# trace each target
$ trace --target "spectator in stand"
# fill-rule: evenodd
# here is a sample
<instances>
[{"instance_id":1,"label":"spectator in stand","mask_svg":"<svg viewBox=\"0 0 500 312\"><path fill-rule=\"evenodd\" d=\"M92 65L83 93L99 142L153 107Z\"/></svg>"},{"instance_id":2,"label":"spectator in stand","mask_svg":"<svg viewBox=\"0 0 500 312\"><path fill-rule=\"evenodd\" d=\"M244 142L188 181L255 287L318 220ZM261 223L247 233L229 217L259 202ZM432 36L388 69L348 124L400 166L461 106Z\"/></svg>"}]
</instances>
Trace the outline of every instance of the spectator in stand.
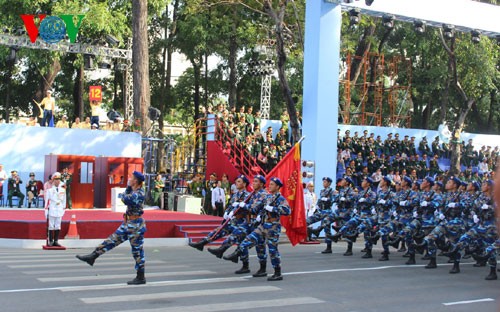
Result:
<instances>
[{"instance_id":1,"label":"spectator in stand","mask_svg":"<svg viewBox=\"0 0 500 312\"><path fill-rule=\"evenodd\" d=\"M266 140L267 144L271 144L273 141L273 131L272 127L268 127L266 131L265 137L266 135Z\"/></svg>"},{"instance_id":2,"label":"spectator in stand","mask_svg":"<svg viewBox=\"0 0 500 312\"><path fill-rule=\"evenodd\" d=\"M97 101L90 101L91 111L91 115L90 122L92 125L95 124L97 125L97 128L99 128L99 117L101 109L101 102Z\"/></svg>"},{"instance_id":3,"label":"spectator in stand","mask_svg":"<svg viewBox=\"0 0 500 312\"><path fill-rule=\"evenodd\" d=\"M204 188L203 193L204 191L204 196L203 209L205 214L211 214L212 210L212 203L211 205L212 199L212 192L215 187L216 187L217 181L217 175L214 171L214 173L210 174L209 180L204 182Z\"/></svg>"},{"instance_id":4,"label":"spectator in stand","mask_svg":"<svg viewBox=\"0 0 500 312\"><path fill-rule=\"evenodd\" d=\"M44 184L44 195L47 191L47 190L53 187L52 175L50 175L49 174L48 179Z\"/></svg>"},{"instance_id":5,"label":"spectator in stand","mask_svg":"<svg viewBox=\"0 0 500 312\"><path fill-rule=\"evenodd\" d=\"M53 112L55 112L55 101L53 97L52 96L52 90L47 90L46 93L46 97L41 101L40 105L43 109L43 115L42 122L41 126L44 127L50 126L51 121L53 117Z\"/></svg>"},{"instance_id":6,"label":"spectator in stand","mask_svg":"<svg viewBox=\"0 0 500 312\"><path fill-rule=\"evenodd\" d=\"M429 173L432 177L433 176L437 174L439 174L443 171L441 171L439 166L438 161L439 156L438 155L434 155L433 159L430 160L429 165Z\"/></svg>"},{"instance_id":7,"label":"spectator in stand","mask_svg":"<svg viewBox=\"0 0 500 312\"><path fill-rule=\"evenodd\" d=\"M99 128L99 126L98 125L94 123L93 125L92 123L91 130L98 130Z\"/></svg>"},{"instance_id":8,"label":"spectator in stand","mask_svg":"<svg viewBox=\"0 0 500 312\"><path fill-rule=\"evenodd\" d=\"M58 121L56 125L56 128L69 128L69 122L67 120L67 115L63 115L61 120Z\"/></svg>"},{"instance_id":9,"label":"spectator in stand","mask_svg":"<svg viewBox=\"0 0 500 312\"><path fill-rule=\"evenodd\" d=\"M239 121L237 125L238 129L240 130L239 133L242 138L246 137L248 131L247 130L247 124L245 120L245 116L243 116L239 118ZM240 141L242 141L241 138Z\"/></svg>"},{"instance_id":10,"label":"spectator in stand","mask_svg":"<svg viewBox=\"0 0 500 312\"><path fill-rule=\"evenodd\" d=\"M140 133L142 133L141 122L140 118L136 118L134 121L134 123L131 128L133 132Z\"/></svg>"},{"instance_id":11,"label":"spectator in stand","mask_svg":"<svg viewBox=\"0 0 500 312\"><path fill-rule=\"evenodd\" d=\"M113 123L112 126L112 130L115 131L121 131L122 129L121 120L120 118L116 118Z\"/></svg>"},{"instance_id":12,"label":"spectator in stand","mask_svg":"<svg viewBox=\"0 0 500 312\"><path fill-rule=\"evenodd\" d=\"M22 206L25 196L20 190L20 184L22 184L23 183L19 176L17 171L13 170L12 172L11 170L11 178L8 179L8 205L11 209L13 207L12 203L12 199L14 196L18 198L18 208L22 208Z\"/></svg>"},{"instance_id":13,"label":"spectator in stand","mask_svg":"<svg viewBox=\"0 0 500 312\"><path fill-rule=\"evenodd\" d=\"M224 191L226 198L226 202L225 200L226 204L228 200L229 200L231 192L231 184L226 173L223 173L222 177L221 178L221 187Z\"/></svg>"},{"instance_id":14,"label":"spectator in stand","mask_svg":"<svg viewBox=\"0 0 500 312\"><path fill-rule=\"evenodd\" d=\"M83 129L91 130L92 126L91 122L90 121L90 117L86 117L85 120L85 122L81 124L80 128Z\"/></svg>"},{"instance_id":15,"label":"spectator in stand","mask_svg":"<svg viewBox=\"0 0 500 312\"><path fill-rule=\"evenodd\" d=\"M258 129L260 132L261 123L262 117L261 119L261 114L260 110L259 110L255 112L254 123L254 131Z\"/></svg>"},{"instance_id":16,"label":"spectator in stand","mask_svg":"<svg viewBox=\"0 0 500 312\"><path fill-rule=\"evenodd\" d=\"M288 134L288 124L290 120L287 110L284 110L280 118L280 120L282 123L282 128L284 129L284 133L287 138Z\"/></svg>"},{"instance_id":17,"label":"spectator in stand","mask_svg":"<svg viewBox=\"0 0 500 312\"><path fill-rule=\"evenodd\" d=\"M383 177L381 169L379 167L371 176L372 180L374 181L373 186L376 188L378 188L378 186Z\"/></svg>"},{"instance_id":18,"label":"spectator in stand","mask_svg":"<svg viewBox=\"0 0 500 312\"><path fill-rule=\"evenodd\" d=\"M278 158L280 162L285 156L287 152L287 146L285 144L285 139L284 141L283 139L279 141L279 145L276 147L278 154Z\"/></svg>"},{"instance_id":19,"label":"spectator in stand","mask_svg":"<svg viewBox=\"0 0 500 312\"><path fill-rule=\"evenodd\" d=\"M393 182L396 183L401 183L402 179L401 174L400 176L400 171L398 170L396 170L393 177Z\"/></svg>"},{"instance_id":20,"label":"spectator in stand","mask_svg":"<svg viewBox=\"0 0 500 312\"><path fill-rule=\"evenodd\" d=\"M488 165L488 161L485 157L479 165L478 168L478 172L480 175L484 175L486 173L490 171L490 169Z\"/></svg>"},{"instance_id":21,"label":"spectator in stand","mask_svg":"<svg viewBox=\"0 0 500 312\"><path fill-rule=\"evenodd\" d=\"M39 126L41 125L37 123L37 120L35 116L30 116L29 120L26 124L26 126Z\"/></svg>"},{"instance_id":22,"label":"spectator in stand","mask_svg":"<svg viewBox=\"0 0 500 312\"><path fill-rule=\"evenodd\" d=\"M247 108L247 112L245 117L247 125L247 132L252 133L253 133L255 128L254 127L255 118L253 114L253 108L254 107L250 106Z\"/></svg>"},{"instance_id":23,"label":"spectator in stand","mask_svg":"<svg viewBox=\"0 0 500 312\"><path fill-rule=\"evenodd\" d=\"M430 148L429 148L426 136L424 136L419 144L419 145L418 149L421 154L430 154L431 152Z\"/></svg>"},{"instance_id":24,"label":"spectator in stand","mask_svg":"<svg viewBox=\"0 0 500 312\"><path fill-rule=\"evenodd\" d=\"M121 130L123 132L132 132L132 130L130 125L128 119L124 119L123 124L123 126Z\"/></svg>"},{"instance_id":25,"label":"spectator in stand","mask_svg":"<svg viewBox=\"0 0 500 312\"><path fill-rule=\"evenodd\" d=\"M37 181L35 179L35 174L36 173L32 172L29 175L29 179L26 185L26 195L28 198L28 208L31 208L31 204L36 205L36 201L38 197Z\"/></svg>"},{"instance_id":26,"label":"spectator in stand","mask_svg":"<svg viewBox=\"0 0 500 312\"><path fill-rule=\"evenodd\" d=\"M279 145L279 143L281 140L285 140L283 141L288 142L288 140L286 132L284 127L281 127L274 140L275 145Z\"/></svg>"},{"instance_id":27,"label":"spectator in stand","mask_svg":"<svg viewBox=\"0 0 500 312\"><path fill-rule=\"evenodd\" d=\"M267 157L268 161L268 165L269 171L276 166L279 160L278 156L279 157L276 146L273 144L271 144L268 153Z\"/></svg>"},{"instance_id":28,"label":"spectator in stand","mask_svg":"<svg viewBox=\"0 0 500 312\"><path fill-rule=\"evenodd\" d=\"M162 175L161 174L157 174L155 178L153 188L151 191L151 193L153 201L153 205L156 206L161 207L161 204L160 199L163 194L163 190L165 185L162 179Z\"/></svg>"},{"instance_id":29,"label":"spectator in stand","mask_svg":"<svg viewBox=\"0 0 500 312\"><path fill-rule=\"evenodd\" d=\"M188 193L189 193L195 197L201 198L202 196L203 198L203 183L199 174L195 174L190 182L188 182Z\"/></svg>"},{"instance_id":30,"label":"spectator in stand","mask_svg":"<svg viewBox=\"0 0 500 312\"><path fill-rule=\"evenodd\" d=\"M257 162L262 169L266 172L269 172L270 170L268 161L269 149L267 146L264 146L259 154L257 158Z\"/></svg>"},{"instance_id":31,"label":"spectator in stand","mask_svg":"<svg viewBox=\"0 0 500 312\"><path fill-rule=\"evenodd\" d=\"M82 127L82 123L81 125L80 118L78 117L76 117L74 122L73 123L71 127L73 129L81 129Z\"/></svg>"}]
</instances>

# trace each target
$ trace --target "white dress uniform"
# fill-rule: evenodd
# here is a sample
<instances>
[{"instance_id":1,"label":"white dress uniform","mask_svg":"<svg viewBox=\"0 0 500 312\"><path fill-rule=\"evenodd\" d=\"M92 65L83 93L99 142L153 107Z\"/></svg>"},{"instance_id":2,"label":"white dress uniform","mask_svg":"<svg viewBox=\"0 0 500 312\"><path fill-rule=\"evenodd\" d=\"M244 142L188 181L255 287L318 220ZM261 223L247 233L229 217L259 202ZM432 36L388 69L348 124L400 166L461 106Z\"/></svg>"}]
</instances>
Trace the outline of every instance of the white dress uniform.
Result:
<instances>
[{"instance_id":1,"label":"white dress uniform","mask_svg":"<svg viewBox=\"0 0 500 312\"><path fill-rule=\"evenodd\" d=\"M310 192L309 190L306 190L304 196L304 205L305 207L306 217L309 217L313 215L316 210L317 199L317 195L313 192Z\"/></svg>"},{"instance_id":2,"label":"white dress uniform","mask_svg":"<svg viewBox=\"0 0 500 312\"><path fill-rule=\"evenodd\" d=\"M60 230L62 218L65 212L66 202L66 191L62 182L57 186L53 185L52 188L48 189L45 194L46 207L45 208L45 216L49 218L49 230Z\"/></svg>"}]
</instances>

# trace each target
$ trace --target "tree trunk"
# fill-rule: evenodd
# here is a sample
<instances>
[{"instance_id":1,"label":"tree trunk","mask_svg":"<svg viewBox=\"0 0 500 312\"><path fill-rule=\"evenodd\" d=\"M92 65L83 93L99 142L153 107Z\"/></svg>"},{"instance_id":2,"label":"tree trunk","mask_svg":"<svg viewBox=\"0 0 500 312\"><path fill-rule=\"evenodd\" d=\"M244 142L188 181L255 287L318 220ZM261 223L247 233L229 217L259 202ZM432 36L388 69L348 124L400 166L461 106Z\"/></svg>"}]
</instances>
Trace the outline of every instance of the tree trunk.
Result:
<instances>
[{"instance_id":1,"label":"tree trunk","mask_svg":"<svg viewBox=\"0 0 500 312\"><path fill-rule=\"evenodd\" d=\"M283 22L288 1L284 1L280 2L279 9L276 13L272 7L272 4L270 0L266 0L264 4L264 8L269 17L275 22L276 44L276 48L278 63L277 61L278 69L278 73L280 85L286 105L290 120L290 126L292 130L292 141L297 142L300 138L300 134L298 120L296 113L295 102L292 96L292 93L286 76L285 69L287 57L285 49L283 34Z\"/></svg>"},{"instance_id":2,"label":"tree trunk","mask_svg":"<svg viewBox=\"0 0 500 312\"><path fill-rule=\"evenodd\" d=\"M357 81L361 72L365 58L371 47L371 43L370 39L375 32L376 26L377 25L373 24L366 28L360 40L355 53L355 57L352 58L351 63L351 69L349 78L352 84L355 84Z\"/></svg>"},{"instance_id":3,"label":"tree trunk","mask_svg":"<svg viewBox=\"0 0 500 312\"><path fill-rule=\"evenodd\" d=\"M37 101L41 101L45 96L47 90L51 89L51 88L56 77L60 71L61 69L61 65L59 59L54 59L46 74L42 77L41 76L40 83L41 81L40 87L36 92L35 96L37 100Z\"/></svg>"},{"instance_id":4,"label":"tree trunk","mask_svg":"<svg viewBox=\"0 0 500 312\"><path fill-rule=\"evenodd\" d=\"M458 175L461 171L461 165L460 163L461 159L460 140L460 136L464 126L465 120L473 104L475 103L474 100L468 100L464 107L460 111L459 116L454 125L454 128L452 138L450 142L450 148L451 152L450 161L450 167L449 176Z\"/></svg>"},{"instance_id":5,"label":"tree trunk","mask_svg":"<svg viewBox=\"0 0 500 312\"><path fill-rule=\"evenodd\" d=\"M132 0L132 19L133 41L132 53L133 69L133 89L134 93L133 97L134 109L134 116L140 117L141 121L142 135L146 136L150 128L151 123L148 117L148 112L150 105L149 63L148 43L147 12L147 1L137 0Z\"/></svg>"},{"instance_id":6,"label":"tree trunk","mask_svg":"<svg viewBox=\"0 0 500 312\"><path fill-rule=\"evenodd\" d=\"M75 117L79 117L83 122L84 110L83 98L84 86L84 69L83 62L80 67L77 69L77 73L74 85L73 96L74 104L74 108L73 112Z\"/></svg>"},{"instance_id":7,"label":"tree trunk","mask_svg":"<svg viewBox=\"0 0 500 312\"><path fill-rule=\"evenodd\" d=\"M432 110L432 101L433 100L429 99L426 108L423 110L422 115L422 128L424 129L428 129L429 127L429 123Z\"/></svg>"},{"instance_id":8,"label":"tree trunk","mask_svg":"<svg viewBox=\"0 0 500 312\"><path fill-rule=\"evenodd\" d=\"M494 89L493 88L490 92L490 108L488 113L487 128L487 130L488 128L490 133L495 133L498 129L495 128L494 130L493 125L493 118L495 110L496 90Z\"/></svg>"},{"instance_id":9,"label":"tree trunk","mask_svg":"<svg viewBox=\"0 0 500 312\"><path fill-rule=\"evenodd\" d=\"M448 108L449 97L450 81L449 79L445 87L442 92L441 97L440 115L439 120L439 124L441 124L446 121L446 117Z\"/></svg>"},{"instance_id":10,"label":"tree trunk","mask_svg":"<svg viewBox=\"0 0 500 312\"><path fill-rule=\"evenodd\" d=\"M229 87L228 102L230 108L236 106L237 96L237 91L236 78L237 71L236 64L238 44L237 43L237 22L238 8L235 4L232 7L233 18L232 25L232 31L229 42L229 55L228 59L229 71Z\"/></svg>"}]
</instances>

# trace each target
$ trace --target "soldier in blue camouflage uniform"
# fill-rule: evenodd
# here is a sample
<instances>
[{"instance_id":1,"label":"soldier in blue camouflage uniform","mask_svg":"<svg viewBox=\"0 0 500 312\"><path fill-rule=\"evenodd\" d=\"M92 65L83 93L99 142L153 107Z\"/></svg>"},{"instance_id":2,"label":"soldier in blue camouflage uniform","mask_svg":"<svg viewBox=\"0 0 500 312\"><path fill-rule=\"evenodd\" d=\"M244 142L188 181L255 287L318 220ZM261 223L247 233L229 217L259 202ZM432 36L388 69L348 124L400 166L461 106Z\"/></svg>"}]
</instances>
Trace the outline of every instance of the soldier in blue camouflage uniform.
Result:
<instances>
[{"instance_id":1,"label":"soldier in blue camouflage uniform","mask_svg":"<svg viewBox=\"0 0 500 312\"><path fill-rule=\"evenodd\" d=\"M249 196L251 196L247 202L243 202L238 205L240 211L233 216L231 222L234 228L232 232L224 241L219 248L208 248L208 251L217 257L222 258L224 252L232 246L232 245L241 243L247 235L253 231L255 226L255 216L254 211L260 211L264 205L264 201L268 194L267 193L264 188L267 179L261 175L256 175L253 180L253 186L254 192ZM235 271L235 274L245 274L250 272L248 261L244 261L241 269ZM263 253L258 250L259 260L265 267L267 258L264 248ZM229 216L230 212L226 211L226 216ZM244 218L239 218L239 216L244 216Z\"/></svg>"},{"instance_id":2,"label":"soldier in blue camouflage uniform","mask_svg":"<svg viewBox=\"0 0 500 312\"><path fill-rule=\"evenodd\" d=\"M376 193L371 188L373 184L374 180L368 177L361 182L362 189L352 200L355 204L355 208L350 212L351 218L338 230L336 234L329 237L332 241L337 242L341 236L345 238L348 244L348 249L346 252L348 256L350 250L352 254L352 244L356 239L358 235L358 227L363 221L368 222L368 220L371 216L371 211L376 202Z\"/></svg>"},{"instance_id":3,"label":"soldier in blue camouflage uniform","mask_svg":"<svg viewBox=\"0 0 500 312\"><path fill-rule=\"evenodd\" d=\"M248 178L244 175L240 175L235 181L237 192L233 194L226 208L224 215L225 220L232 219L228 222L225 222L211 232L204 238L198 242L190 242L188 245L203 252L204 246L209 243L232 233L235 232L235 235L239 235L246 231L245 228L247 228L246 211L244 208L246 206L245 201L250 194L245 190L249 182ZM239 226L242 230L237 230Z\"/></svg>"},{"instance_id":4,"label":"soldier in blue camouflage uniform","mask_svg":"<svg viewBox=\"0 0 500 312\"><path fill-rule=\"evenodd\" d=\"M332 206L334 199L334 191L331 187L332 179L328 177L323 177L323 185L324 189L320 191L320 194L318 202L318 208L313 215L308 218L307 217L308 235L310 237L312 233L318 236L320 232L324 229L326 233L331 233L331 221L327 218L331 213ZM331 253L331 242L328 238L324 240L327 245L326 249L321 253ZM321 221L320 227L314 230L308 227L319 221Z\"/></svg>"},{"instance_id":5,"label":"soldier in blue camouflage uniform","mask_svg":"<svg viewBox=\"0 0 500 312\"><path fill-rule=\"evenodd\" d=\"M378 261L388 261L389 249L388 238L389 234L396 231L396 225L393 221L393 212L394 194L391 190L392 180L386 176L380 181L380 189L377 195L377 205L372 209L372 213L376 219L376 225L378 229L377 233L374 235L370 235L374 232L368 227L364 228L365 240L365 246L368 250L372 248L371 244L381 237L382 241L383 251L382 256Z\"/></svg>"},{"instance_id":6,"label":"soldier in blue camouflage uniform","mask_svg":"<svg viewBox=\"0 0 500 312\"><path fill-rule=\"evenodd\" d=\"M395 194L394 199L394 204L395 210L393 213L394 233L398 233L395 239L391 241L386 242L387 245L397 246L400 241L403 241L401 251L407 251L403 249L406 240L401 239L404 237L404 229L410 225L413 218L413 209L417 204L418 193L412 190L413 181L408 177L404 177L401 184L401 189Z\"/></svg>"},{"instance_id":7,"label":"soldier in blue camouflage uniform","mask_svg":"<svg viewBox=\"0 0 500 312\"><path fill-rule=\"evenodd\" d=\"M146 226L145 221L142 216L143 214L143 206L145 198L145 192L142 187L144 180L144 176L141 172L134 171L129 181L129 185L126 189L125 193L120 194L119 197L127 207L123 222L117 230L104 241L90 254L81 256L77 255L76 257L92 266L95 262L96 258L119 245L128 239L132 249L132 254L136 262L135 267L137 274L135 278L126 284L133 285L146 284L145 273L145 259L143 247L144 237L146 230Z\"/></svg>"},{"instance_id":8,"label":"soldier in blue camouflage uniform","mask_svg":"<svg viewBox=\"0 0 500 312\"><path fill-rule=\"evenodd\" d=\"M224 256L224 259L232 261L240 257L242 261L248 260L248 249L254 246L259 245L263 247L267 239L267 244L271 260L274 270L274 275L268 278L268 281L282 280L280 255L278 249L279 238L281 231L280 217L290 215L291 211L286 199L281 195L279 191L283 184L279 178L271 178L269 186L269 195L265 202L262 224L257 227L251 234L249 234L236 250L230 256Z\"/></svg>"},{"instance_id":9,"label":"soldier in blue camouflage uniform","mask_svg":"<svg viewBox=\"0 0 500 312\"><path fill-rule=\"evenodd\" d=\"M437 209L435 213L438 219L437 224L433 230L424 239L423 245L427 246L430 261L424 268L432 269L437 267L436 259L437 245L444 247L447 236L449 240L458 239L462 233L461 232L463 228L463 221L461 217L460 208L461 207L460 198L461 193L457 192L462 182L457 177L453 177L446 183L445 187L447 192L444 199L444 204ZM459 273L459 262L455 261L452 269L449 273Z\"/></svg>"},{"instance_id":10,"label":"soldier in blue camouflage uniform","mask_svg":"<svg viewBox=\"0 0 500 312\"><path fill-rule=\"evenodd\" d=\"M486 276L486 280L497 280L496 270L497 264L497 247L498 233L495 225L494 210L494 206L492 198L493 184L492 179L484 182L481 188L482 192L474 201L471 213L474 225L464 234L460 238L457 243L453 245L452 249L449 253L460 259L462 249L470 249L474 251L473 256L478 263L474 264L475 267L483 266L488 262L490 269L490 273ZM474 182L476 188L479 182Z\"/></svg>"}]
</instances>

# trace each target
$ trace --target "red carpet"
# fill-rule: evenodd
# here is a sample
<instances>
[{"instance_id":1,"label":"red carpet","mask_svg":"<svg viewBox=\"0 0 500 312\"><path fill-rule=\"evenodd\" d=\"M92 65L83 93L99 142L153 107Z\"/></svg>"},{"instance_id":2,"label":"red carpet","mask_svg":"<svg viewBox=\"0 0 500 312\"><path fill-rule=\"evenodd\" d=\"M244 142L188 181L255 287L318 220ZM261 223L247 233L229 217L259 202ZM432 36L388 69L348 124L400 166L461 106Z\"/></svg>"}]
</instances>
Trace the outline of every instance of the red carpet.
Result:
<instances>
[{"instance_id":1,"label":"red carpet","mask_svg":"<svg viewBox=\"0 0 500 312\"><path fill-rule=\"evenodd\" d=\"M160 210L147 210L144 214L147 228L146 237L151 238L186 237L198 237L203 236L221 223L222 219L218 217ZM71 215L76 214L78 233L81 239L96 239L105 238L115 231L122 221L122 213L118 213L107 210L91 209L93 210L67 210L63 219L60 237L64 237L68 229ZM43 210L13 210L0 210L0 238L35 239L44 239L46 234L46 222Z\"/></svg>"}]
</instances>

